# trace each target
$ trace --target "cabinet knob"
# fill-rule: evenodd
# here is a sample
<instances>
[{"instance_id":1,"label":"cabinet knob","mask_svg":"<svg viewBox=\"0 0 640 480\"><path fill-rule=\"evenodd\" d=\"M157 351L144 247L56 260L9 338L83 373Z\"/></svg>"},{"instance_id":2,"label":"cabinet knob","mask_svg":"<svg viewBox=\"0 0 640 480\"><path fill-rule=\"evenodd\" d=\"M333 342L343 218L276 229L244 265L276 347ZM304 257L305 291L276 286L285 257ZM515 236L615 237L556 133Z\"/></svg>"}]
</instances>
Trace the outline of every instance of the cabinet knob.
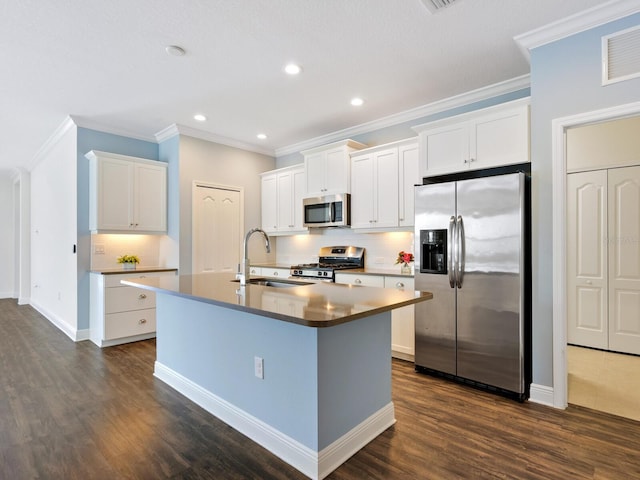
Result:
<instances>
[{"instance_id":1,"label":"cabinet knob","mask_svg":"<svg viewBox=\"0 0 640 480\"><path fill-rule=\"evenodd\" d=\"M146 323L148 321L144 318L138 320L138 324L142 325Z\"/></svg>"},{"instance_id":2,"label":"cabinet knob","mask_svg":"<svg viewBox=\"0 0 640 480\"><path fill-rule=\"evenodd\" d=\"M469 161L469 163L471 163L475 161L475 159L474 158L470 158Z\"/></svg>"},{"instance_id":3,"label":"cabinet knob","mask_svg":"<svg viewBox=\"0 0 640 480\"><path fill-rule=\"evenodd\" d=\"M591 280L587 280L586 283L588 285L592 285L592 281Z\"/></svg>"},{"instance_id":4,"label":"cabinet knob","mask_svg":"<svg viewBox=\"0 0 640 480\"><path fill-rule=\"evenodd\" d=\"M363 282L358 278L357 277L354 281L355 284L360 284Z\"/></svg>"},{"instance_id":5,"label":"cabinet knob","mask_svg":"<svg viewBox=\"0 0 640 480\"><path fill-rule=\"evenodd\" d=\"M142 293L143 294L140 294L138 298L142 300L142 299L146 299L147 298L146 294Z\"/></svg>"},{"instance_id":6,"label":"cabinet knob","mask_svg":"<svg viewBox=\"0 0 640 480\"><path fill-rule=\"evenodd\" d=\"M278 276L278 272L276 271L274 271L273 274L273 276Z\"/></svg>"},{"instance_id":7,"label":"cabinet knob","mask_svg":"<svg viewBox=\"0 0 640 480\"><path fill-rule=\"evenodd\" d=\"M397 288L403 288L405 287L404 283L400 282L397 282L396 285Z\"/></svg>"}]
</instances>

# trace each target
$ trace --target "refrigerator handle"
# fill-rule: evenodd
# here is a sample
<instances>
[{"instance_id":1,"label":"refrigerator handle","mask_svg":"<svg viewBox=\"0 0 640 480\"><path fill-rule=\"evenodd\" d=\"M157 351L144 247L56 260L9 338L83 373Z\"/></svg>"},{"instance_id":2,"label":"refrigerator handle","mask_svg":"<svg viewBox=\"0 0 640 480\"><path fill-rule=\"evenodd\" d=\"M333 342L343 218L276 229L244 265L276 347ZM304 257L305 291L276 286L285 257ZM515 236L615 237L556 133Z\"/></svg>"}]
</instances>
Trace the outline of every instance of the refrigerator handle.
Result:
<instances>
[{"instance_id":1,"label":"refrigerator handle","mask_svg":"<svg viewBox=\"0 0 640 480\"><path fill-rule=\"evenodd\" d=\"M449 282L451 288L455 288L456 284L455 274L454 257L454 249L456 244L455 240L456 230L456 220L454 216L451 215L448 228L447 251L447 267Z\"/></svg>"},{"instance_id":2,"label":"refrigerator handle","mask_svg":"<svg viewBox=\"0 0 640 480\"><path fill-rule=\"evenodd\" d=\"M466 255L465 248L465 237L464 226L462 216L458 216L456 224L457 248L457 260L456 265L457 269L456 276L457 288L462 288L465 269L465 259Z\"/></svg>"}]
</instances>

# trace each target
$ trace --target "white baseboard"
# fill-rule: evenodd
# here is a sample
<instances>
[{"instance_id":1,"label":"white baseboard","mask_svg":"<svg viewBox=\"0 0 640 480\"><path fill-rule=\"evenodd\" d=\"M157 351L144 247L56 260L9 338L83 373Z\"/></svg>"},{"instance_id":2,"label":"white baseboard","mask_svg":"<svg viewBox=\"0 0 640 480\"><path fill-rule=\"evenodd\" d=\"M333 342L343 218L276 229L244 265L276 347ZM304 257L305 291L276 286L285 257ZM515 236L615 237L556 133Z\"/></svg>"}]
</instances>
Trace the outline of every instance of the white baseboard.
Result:
<instances>
[{"instance_id":1,"label":"white baseboard","mask_svg":"<svg viewBox=\"0 0 640 480\"><path fill-rule=\"evenodd\" d=\"M245 435L312 479L319 480L324 478L382 432L395 423L393 402L387 405L327 447L318 452L302 444L255 417L240 409L169 368L156 361L154 369L154 376L161 380L218 418Z\"/></svg>"},{"instance_id":2,"label":"white baseboard","mask_svg":"<svg viewBox=\"0 0 640 480\"><path fill-rule=\"evenodd\" d=\"M36 302L31 302L31 306L36 310L72 340L74 341L78 341L78 331L72 327L58 316L50 312Z\"/></svg>"},{"instance_id":3,"label":"white baseboard","mask_svg":"<svg viewBox=\"0 0 640 480\"><path fill-rule=\"evenodd\" d=\"M15 292L4 291L0 291L0 299L15 298L14 293Z\"/></svg>"},{"instance_id":4,"label":"white baseboard","mask_svg":"<svg viewBox=\"0 0 640 480\"><path fill-rule=\"evenodd\" d=\"M532 383L530 387L530 396L529 401L549 406L554 407L554 395L553 388L546 386Z\"/></svg>"},{"instance_id":5,"label":"white baseboard","mask_svg":"<svg viewBox=\"0 0 640 480\"><path fill-rule=\"evenodd\" d=\"M30 304L30 298L28 297L18 297L18 305L26 305Z\"/></svg>"},{"instance_id":6,"label":"white baseboard","mask_svg":"<svg viewBox=\"0 0 640 480\"><path fill-rule=\"evenodd\" d=\"M76 337L75 341L78 341L76 342L82 341L89 340L90 336L90 329L83 329L81 330L77 330L76 333Z\"/></svg>"}]
</instances>

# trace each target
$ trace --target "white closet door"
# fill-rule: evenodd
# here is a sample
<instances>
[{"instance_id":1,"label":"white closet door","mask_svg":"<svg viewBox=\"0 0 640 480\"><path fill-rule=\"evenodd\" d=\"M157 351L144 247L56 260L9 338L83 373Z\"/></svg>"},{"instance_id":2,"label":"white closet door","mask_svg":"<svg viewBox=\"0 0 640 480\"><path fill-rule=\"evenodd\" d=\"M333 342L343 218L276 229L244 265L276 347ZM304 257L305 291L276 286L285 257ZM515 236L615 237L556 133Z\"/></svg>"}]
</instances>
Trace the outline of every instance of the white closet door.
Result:
<instances>
[{"instance_id":1,"label":"white closet door","mask_svg":"<svg viewBox=\"0 0 640 480\"><path fill-rule=\"evenodd\" d=\"M610 252L609 269L609 349L613 351L640 354L640 167L609 169L609 248Z\"/></svg>"},{"instance_id":2,"label":"white closet door","mask_svg":"<svg viewBox=\"0 0 640 480\"><path fill-rule=\"evenodd\" d=\"M236 272L240 260L241 230L241 217L240 192L236 190L198 185L194 188L193 205L192 246L192 273L215 272Z\"/></svg>"},{"instance_id":3,"label":"white closet door","mask_svg":"<svg viewBox=\"0 0 640 480\"><path fill-rule=\"evenodd\" d=\"M567 306L568 342L572 344L604 349L608 348L607 261L607 170L577 173L568 175L567 185Z\"/></svg>"}]
</instances>

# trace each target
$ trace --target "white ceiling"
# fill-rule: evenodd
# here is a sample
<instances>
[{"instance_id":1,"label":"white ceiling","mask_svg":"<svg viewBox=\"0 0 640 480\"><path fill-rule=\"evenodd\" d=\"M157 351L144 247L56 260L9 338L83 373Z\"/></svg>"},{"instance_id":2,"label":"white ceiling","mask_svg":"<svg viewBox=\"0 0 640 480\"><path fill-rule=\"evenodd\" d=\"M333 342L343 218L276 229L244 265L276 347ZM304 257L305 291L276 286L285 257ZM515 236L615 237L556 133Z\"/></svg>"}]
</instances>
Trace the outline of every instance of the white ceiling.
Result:
<instances>
[{"instance_id":1,"label":"white ceiling","mask_svg":"<svg viewBox=\"0 0 640 480\"><path fill-rule=\"evenodd\" d=\"M602 0L460 0L432 16L419 0L19 0L0 0L0 133L0 170L30 165L45 142L69 114L80 125L149 140L171 124L179 124L248 144L267 153L310 139L361 124L529 73L529 61L512 37L601 4ZM301 64L304 72L295 78L283 74L283 66L291 60ZM164 52L167 45L179 45L188 52L182 57L171 57ZM352 107L348 101L355 95L366 99L363 107ZM209 121L200 124L193 119L194 113L205 113ZM260 131L269 135L263 142L255 137Z\"/></svg>"}]
</instances>

